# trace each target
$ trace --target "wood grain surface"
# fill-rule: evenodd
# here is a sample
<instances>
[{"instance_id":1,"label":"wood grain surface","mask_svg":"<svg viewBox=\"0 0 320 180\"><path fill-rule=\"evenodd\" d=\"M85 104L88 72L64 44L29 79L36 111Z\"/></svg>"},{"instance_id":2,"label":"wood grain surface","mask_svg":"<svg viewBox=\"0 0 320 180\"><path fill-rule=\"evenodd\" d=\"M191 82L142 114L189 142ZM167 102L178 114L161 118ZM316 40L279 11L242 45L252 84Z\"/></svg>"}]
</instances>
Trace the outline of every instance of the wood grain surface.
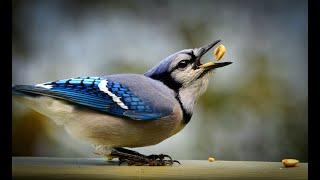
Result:
<instances>
[{"instance_id":1,"label":"wood grain surface","mask_svg":"<svg viewBox=\"0 0 320 180\"><path fill-rule=\"evenodd\" d=\"M285 168L280 161L276 162L239 161L221 161L219 160L212 162L205 160L181 160L181 165L177 164L170 166L161 167L143 166L131 166L123 165L119 166L116 161L107 161L101 158L57 158L35 157L12 157L12 175L14 179L185 179L242 179L266 179L270 180L279 179L286 179L290 180L301 179L307 179L308 173L308 163L299 163L297 167Z\"/></svg>"}]
</instances>

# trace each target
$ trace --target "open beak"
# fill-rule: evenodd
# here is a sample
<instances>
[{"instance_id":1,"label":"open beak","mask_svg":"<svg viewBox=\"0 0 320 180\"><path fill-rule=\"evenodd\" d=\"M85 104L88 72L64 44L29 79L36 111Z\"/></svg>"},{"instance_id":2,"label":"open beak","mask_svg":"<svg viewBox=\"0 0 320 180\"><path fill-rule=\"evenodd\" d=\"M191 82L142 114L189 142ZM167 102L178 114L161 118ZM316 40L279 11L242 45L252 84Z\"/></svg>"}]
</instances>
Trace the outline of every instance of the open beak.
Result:
<instances>
[{"instance_id":1,"label":"open beak","mask_svg":"<svg viewBox=\"0 0 320 180\"><path fill-rule=\"evenodd\" d=\"M201 57L205 54L216 45L220 42L222 41L220 40L218 40L205 46L199 48L199 54L197 55L196 64L197 68L202 68L207 70L211 70L217 68L223 67L228 65L233 63L231 62L215 62L211 61L207 63L203 64L200 61Z\"/></svg>"},{"instance_id":2,"label":"open beak","mask_svg":"<svg viewBox=\"0 0 320 180\"><path fill-rule=\"evenodd\" d=\"M232 62L211 62L213 61L206 63L199 66L199 68L209 69L213 69L222 67L232 64Z\"/></svg>"}]
</instances>

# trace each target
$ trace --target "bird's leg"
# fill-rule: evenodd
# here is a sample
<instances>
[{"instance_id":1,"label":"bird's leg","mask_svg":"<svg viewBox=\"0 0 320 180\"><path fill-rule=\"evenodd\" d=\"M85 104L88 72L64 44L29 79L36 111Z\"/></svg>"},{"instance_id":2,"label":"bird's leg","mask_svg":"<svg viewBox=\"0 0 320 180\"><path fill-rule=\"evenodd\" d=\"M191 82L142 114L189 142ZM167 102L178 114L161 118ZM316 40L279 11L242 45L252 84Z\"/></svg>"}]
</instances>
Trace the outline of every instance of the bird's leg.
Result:
<instances>
[{"instance_id":1,"label":"bird's leg","mask_svg":"<svg viewBox=\"0 0 320 180\"><path fill-rule=\"evenodd\" d=\"M119 159L119 165L123 163L123 162L127 162L129 166L130 165L135 165L139 166L144 165L154 166L158 166L173 165L174 162L176 162L180 164L179 161L175 160L172 160L172 158L170 156L162 154L156 155L151 155L147 156L134 151L122 148L114 148L111 152L111 156L120 158ZM167 158L169 159L164 159Z\"/></svg>"}]
</instances>

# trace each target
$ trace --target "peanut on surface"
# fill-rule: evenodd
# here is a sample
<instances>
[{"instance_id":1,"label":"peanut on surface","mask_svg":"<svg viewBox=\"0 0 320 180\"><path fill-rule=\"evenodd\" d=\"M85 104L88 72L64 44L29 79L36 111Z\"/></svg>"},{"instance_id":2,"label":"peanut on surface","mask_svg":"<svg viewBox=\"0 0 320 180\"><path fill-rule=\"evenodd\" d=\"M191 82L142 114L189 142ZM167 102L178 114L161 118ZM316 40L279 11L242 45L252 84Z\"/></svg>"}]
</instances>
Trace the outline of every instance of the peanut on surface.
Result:
<instances>
[{"instance_id":1,"label":"peanut on surface","mask_svg":"<svg viewBox=\"0 0 320 180\"><path fill-rule=\"evenodd\" d=\"M212 162L216 160L212 157L209 157L208 160L210 162Z\"/></svg>"},{"instance_id":2,"label":"peanut on surface","mask_svg":"<svg viewBox=\"0 0 320 180\"><path fill-rule=\"evenodd\" d=\"M285 167L294 167L300 162L298 160L294 159L284 159L283 158L282 163Z\"/></svg>"}]
</instances>

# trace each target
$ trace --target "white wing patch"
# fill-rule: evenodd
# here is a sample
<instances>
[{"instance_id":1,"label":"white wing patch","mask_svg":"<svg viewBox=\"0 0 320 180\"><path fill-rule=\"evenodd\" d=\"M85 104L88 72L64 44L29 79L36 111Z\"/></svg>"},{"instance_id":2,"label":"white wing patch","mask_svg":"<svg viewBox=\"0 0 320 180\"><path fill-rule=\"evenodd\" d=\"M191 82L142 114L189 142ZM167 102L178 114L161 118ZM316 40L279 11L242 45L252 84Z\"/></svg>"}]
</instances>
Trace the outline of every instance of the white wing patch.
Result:
<instances>
[{"instance_id":1,"label":"white wing patch","mask_svg":"<svg viewBox=\"0 0 320 180\"><path fill-rule=\"evenodd\" d=\"M119 99L122 97L118 97L114 94L108 90L107 85L108 81L106 80L101 80L99 84L98 85L99 89L104 92L108 94L111 98L112 96L112 100L117 103L120 107L124 109L128 109L128 107Z\"/></svg>"},{"instance_id":2,"label":"white wing patch","mask_svg":"<svg viewBox=\"0 0 320 180\"><path fill-rule=\"evenodd\" d=\"M46 89L50 89L54 86L50 85L46 85L46 83L41 83L43 84L38 84L34 85L37 87L41 87Z\"/></svg>"}]
</instances>

